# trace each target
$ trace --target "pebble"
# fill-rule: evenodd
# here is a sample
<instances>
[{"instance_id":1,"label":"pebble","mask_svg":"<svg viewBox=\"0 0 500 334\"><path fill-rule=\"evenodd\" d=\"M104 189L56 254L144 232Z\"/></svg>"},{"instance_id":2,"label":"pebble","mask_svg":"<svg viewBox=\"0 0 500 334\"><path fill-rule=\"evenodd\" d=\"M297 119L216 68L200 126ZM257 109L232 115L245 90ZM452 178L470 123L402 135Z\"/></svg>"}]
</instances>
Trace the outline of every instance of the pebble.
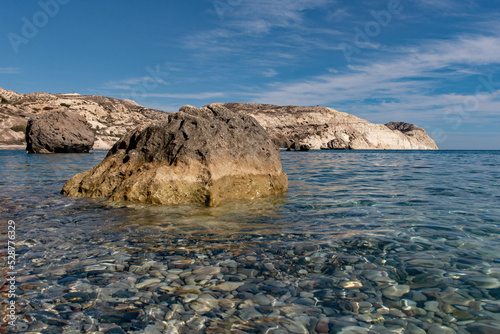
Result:
<instances>
[{"instance_id":1,"label":"pebble","mask_svg":"<svg viewBox=\"0 0 500 334\"><path fill-rule=\"evenodd\" d=\"M427 332L421 328L416 326L415 324L409 323L406 330L406 334L426 334Z\"/></svg>"},{"instance_id":2,"label":"pebble","mask_svg":"<svg viewBox=\"0 0 500 334\"><path fill-rule=\"evenodd\" d=\"M387 298L392 299L397 299L402 297L402 296L410 291L410 287L407 285L403 285L395 284L397 285L392 285L382 290L382 294Z\"/></svg>"},{"instance_id":3,"label":"pebble","mask_svg":"<svg viewBox=\"0 0 500 334\"><path fill-rule=\"evenodd\" d=\"M498 278L486 276L466 276L467 281L471 284L479 288L488 289L496 289L500 288L500 281Z\"/></svg>"},{"instance_id":4,"label":"pebble","mask_svg":"<svg viewBox=\"0 0 500 334\"><path fill-rule=\"evenodd\" d=\"M221 272L221 267L200 267L195 269L194 269L192 273L195 275L216 275Z\"/></svg>"},{"instance_id":5,"label":"pebble","mask_svg":"<svg viewBox=\"0 0 500 334\"><path fill-rule=\"evenodd\" d=\"M427 301L429 302L425 302L424 307L425 310L431 312L440 312L439 307L438 309L439 303L440 302L434 301Z\"/></svg>"},{"instance_id":6,"label":"pebble","mask_svg":"<svg viewBox=\"0 0 500 334\"><path fill-rule=\"evenodd\" d=\"M428 329L427 334L456 334L456 331L451 328L444 326L432 326L432 327Z\"/></svg>"},{"instance_id":7,"label":"pebble","mask_svg":"<svg viewBox=\"0 0 500 334\"><path fill-rule=\"evenodd\" d=\"M110 251L105 247L79 250L72 253L67 246L51 259L46 249L58 250L46 244L46 237L37 237L38 243L24 249L25 266L20 267L17 306L22 320L17 323L23 331L53 333L65 328L68 332L137 333L213 333L231 331L235 333L259 332L278 333L385 333L432 334L499 333L500 309L500 268L484 267L485 260L471 253L466 257L452 258L453 254L441 255L441 249L428 248L429 258L415 259L413 249L427 245L425 240L414 243L387 242L374 238L341 238L323 243L298 243L297 247L286 244L269 246L264 234L249 251L241 248L235 236L228 237L223 243L184 238L160 239L153 249L147 249L143 239L137 239L133 247ZM59 258L65 263L50 272L42 266ZM433 240L427 244L443 244L447 238L442 241ZM286 234L289 238L305 238Z\"/></svg>"},{"instance_id":8,"label":"pebble","mask_svg":"<svg viewBox=\"0 0 500 334\"><path fill-rule=\"evenodd\" d=\"M139 283L137 283L135 287L138 289L141 289L148 286L152 285L156 283L160 283L161 281L161 279L157 278L150 278L152 279L147 279Z\"/></svg>"},{"instance_id":9,"label":"pebble","mask_svg":"<svg viewBox=\"0 0 500 334\"><path fill-rule=\"evenodd\" d=\"M339 284L342 288L349 289L359 288L363 287L363 284L359 281L344 281Z\"/></svg>"},{"instance_id":10,"label":"pebble","mask_svg":"<svg viewBox=\"0 0 500 334\"><path fill-rule=\"evenodd\" d=\"M220 284L213 287L212 289L215 290L228 292L233 291L245 284L246 283L238 282L224 282Z\"/></svg>"}]
</instances>

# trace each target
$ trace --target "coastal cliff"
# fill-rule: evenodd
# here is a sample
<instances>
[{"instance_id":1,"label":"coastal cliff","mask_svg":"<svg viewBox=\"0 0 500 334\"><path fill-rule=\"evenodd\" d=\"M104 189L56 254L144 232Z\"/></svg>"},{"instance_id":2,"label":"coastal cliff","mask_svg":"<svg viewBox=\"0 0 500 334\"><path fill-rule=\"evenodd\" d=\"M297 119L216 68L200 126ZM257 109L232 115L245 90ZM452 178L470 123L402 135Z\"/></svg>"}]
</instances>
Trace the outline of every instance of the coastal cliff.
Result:
<instances>
[{"instance_id":1,"label":"coastal cliff","mask_svg":"<svg viewBox=\"0 0 500 334\"><path fill-rule=\"evenodd\" d=\"M393 122L385 124L374 124L350 114L325 107L280 106L264 104L236 103L221 103L221 105L231 110L253 116L268 132L271 137L280 147L285 148L294 143L298 143L309 146L313 149L399 149L416 150L434 150L438 148L435 142L427 134L424 129L409 123L399 122Z\"/></svg>"},{"instance_id":2,"label":"coastal cliff","mask_svg":"<svg viewBox=\"0 0 500 334\"><path fill-rule=\"evenodd\" d=\"M253 116L266 130L275 143L282 148L286 148L293 144L314 149L406 149L433 150L438 148L434 141L428 136L424 129L414 125L402 122L393 122L385 124L374 124L353 115L325 107L275 106L277 105L242 103L214 103L213 106L222 106L230 110ZM163 121L168 118L168 113L144 107L131 100L120 100L114 98L90 95L34 93L20 94L0 88L0 146L26 146L24 133L28 119L49 111L69 111L82 115L90 125L95 134L94 149L109 149L124 135L138 126L152 122Z\"/></svg>"}]
</instances>

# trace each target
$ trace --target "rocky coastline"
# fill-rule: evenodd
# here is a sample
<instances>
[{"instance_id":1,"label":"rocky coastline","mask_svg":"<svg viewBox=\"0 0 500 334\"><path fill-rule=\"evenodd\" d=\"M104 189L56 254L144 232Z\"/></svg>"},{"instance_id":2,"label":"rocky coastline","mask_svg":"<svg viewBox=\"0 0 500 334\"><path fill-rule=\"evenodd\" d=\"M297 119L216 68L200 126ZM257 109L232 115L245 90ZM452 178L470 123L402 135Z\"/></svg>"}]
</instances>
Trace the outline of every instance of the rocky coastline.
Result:
<instances>
[{"instance_id":1,"label":"rocky coastline","mask_svg":"<svg viewBox=\"0 0 500 334\"><path fill-rule=\"evenodd\" d=\"M279 106L264 104L238 103L215 103L211 106L221 106L230 110L252 116L264 128L275 143L282 148L288 148L294 144L303 147L302 152L311 149L328 149L339 150L362 149L431 150L439 149L436 144L423 129L415 125L403 122L390 122L386 124L374 124L350 114L323 107ZM25 131L28 120L50 111L63 111L72 112L83 116L90 125L95 135L94 149L109 149L128 132L142 125L167 120L169 113L144 107L131 100L122 100L100 96L72 94L54 94L42 93L20 94L0 88L0 146L25 145Z\"/></svg>"}]
</instances>

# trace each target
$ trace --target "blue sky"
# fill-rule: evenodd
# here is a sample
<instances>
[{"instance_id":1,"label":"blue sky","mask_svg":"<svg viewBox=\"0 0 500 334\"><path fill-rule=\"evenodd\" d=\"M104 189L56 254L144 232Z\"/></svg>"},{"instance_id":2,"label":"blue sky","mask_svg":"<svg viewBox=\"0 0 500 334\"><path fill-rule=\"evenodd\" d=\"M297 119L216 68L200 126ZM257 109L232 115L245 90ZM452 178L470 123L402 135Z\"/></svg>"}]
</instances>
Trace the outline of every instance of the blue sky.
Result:
<instances>
[{"instance_id":1,"label":"blue sky","mask_svg":"<svg viewBox=\"0 0 500 334\"><path fill-rule=\"evenodd\" d=\"M205 1L59 0L24 1L3 0L0 20L1 51L0 66L0 87L23 93L42 91L51 93L74 92L133 99L146 106L172 112L187 104L200 106L213 102L252 102L285 105L322 105L353 114L373 122L405 121L424 127L442 149L500 149L500 5L497 0L372 0L368 1L318 0L211 0Z\"/></svg>"}]
</instances>

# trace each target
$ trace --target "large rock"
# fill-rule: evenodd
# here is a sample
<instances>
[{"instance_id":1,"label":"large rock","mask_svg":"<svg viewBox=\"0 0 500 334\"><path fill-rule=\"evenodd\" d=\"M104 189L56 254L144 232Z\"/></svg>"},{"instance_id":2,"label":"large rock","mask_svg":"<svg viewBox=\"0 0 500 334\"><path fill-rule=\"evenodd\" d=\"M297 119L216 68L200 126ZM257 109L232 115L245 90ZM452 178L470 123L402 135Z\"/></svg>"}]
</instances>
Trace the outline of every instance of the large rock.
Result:
<instances>
[{"instance_id":1,"label":"large rock","mask_svg":"<svg viewBox=\"0 0 500 334\"><path fill-rule=\"evenodd\" d=\"M26 141L27 145L26 150L30 153L87 153L92 147L94 143L94 134L90 126L85 119L85 118L77 114L65 111L50 111L37 116L33 119L29 119L26 128Z\"/></svg>"},{"instance_id":2,"label":"large rock","mask_svg":"<svg viewBox=\"0 0 500 334\"><path fill-rule=\"evenodd\" d=\"M265 131L253 117L232 112L222 106L210 105L199 109L189 106L182 107L178 113L170 114L166 121L140 127L126 135L113 146L104 160L91 170L76 175L65 184L61 194L77 197L105 197L114 200L124 200L158 204L203 203L210 206L215 206L227 199L250 199L285 192L288 186L287 177L282 170L278 148L273 143Z\"/></svg>"},{"instance_id":3,"label":"large rock","mask_svg":"<svg viewBox=\"0 0 500 334\"><path fill-rule=\"evenodd\" d=\"M329 108L323 107L280 106L261 104L239 103L226 103L220 105L234 111L250 115L254 117L268 132L271 137L281 148L288 148L292 142L298 142L309 146L313 149L405 149L438 149L435 143L422 128L406 123L374 124L352 115Z\"/></svg>"}]
</instances>

